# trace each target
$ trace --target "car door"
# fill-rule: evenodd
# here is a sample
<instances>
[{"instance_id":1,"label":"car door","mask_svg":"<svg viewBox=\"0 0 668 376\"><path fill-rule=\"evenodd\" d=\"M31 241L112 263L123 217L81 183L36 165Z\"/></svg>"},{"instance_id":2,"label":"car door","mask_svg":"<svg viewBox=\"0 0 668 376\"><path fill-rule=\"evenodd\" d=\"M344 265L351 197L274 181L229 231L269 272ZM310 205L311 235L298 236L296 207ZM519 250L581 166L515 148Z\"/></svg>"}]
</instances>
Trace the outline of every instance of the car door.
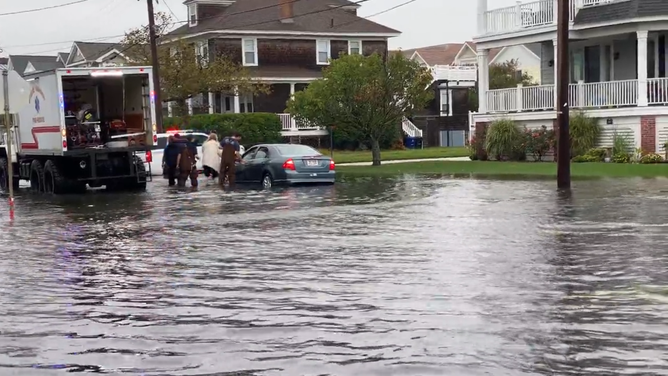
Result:
<instances>
[{"instance_id":1,"label":"car door","mask_svg":"<svg viewBox=\"0 0 668 376\"><path fill-rule=\"evenodd\" d=\"M168 135L164 134L159 134L157 144L152 151L152 162L150 162L151 176L160 176L163 174L162 161L163 163L164 150L167 145L168 141Z\"/></svg>"},{"instance_id":2,"label":"car door","mask_svg":"<svg viewBox=\"0 0 668 376\"><path fill-rule=\"evenodd\" d=\"M246 171L245 176L248 181L253 182L261 182L263 172L265 167L269 160L269 149L263 146L257 147L257 151L246 167Z\"/></svg>"},{"instance_id":3,"label":"car door","mask_svg":"<svg viewBox=\"0 0 668 376\"><path fill-rule=\"evenodd\" d=\"M251 148L243 154L241 162L236 164L236 182L243 182L247 181L246 175L246 171L249 166L251 166L251 162L253 159L258 149L258 147Z\"/></svg>"},{"instance_id":4,"label":"car door","mask_svg":"<svg viewBox=\"0 0 668 376\"><path fill-rule=\"evenodd\" d=\"M204 142L208 141L208 136L204 134L194 134L193 137L193 142L195 143L197 150L199 158L196 163L196 166L198 171L202 171L203 169L202 159L203 157L203 152L202 147Z\"/></svg>"}]
</instances>

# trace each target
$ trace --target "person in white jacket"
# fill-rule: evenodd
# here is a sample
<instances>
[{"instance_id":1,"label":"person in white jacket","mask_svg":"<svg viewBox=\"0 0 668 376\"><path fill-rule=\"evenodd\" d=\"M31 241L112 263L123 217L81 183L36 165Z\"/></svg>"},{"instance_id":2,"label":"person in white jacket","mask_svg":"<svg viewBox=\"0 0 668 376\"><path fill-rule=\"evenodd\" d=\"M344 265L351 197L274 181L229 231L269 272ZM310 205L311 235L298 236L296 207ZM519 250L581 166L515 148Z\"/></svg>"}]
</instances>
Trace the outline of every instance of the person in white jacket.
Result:
<instances>
[{"instance_id":1,"label":"person in white jacket","mask_svg":"<svg viewBox=\"0 0 668 376\"><path fill-rule=\"evenodd\" d=\"M205 176L214 179L218 177L220 168L221 154L220 148L218 140L216 133L212 132L209 136L208 140L202 145L202 151L203 157L202 161L203 167L203 171Z\"/></svg>"}]
</instances>

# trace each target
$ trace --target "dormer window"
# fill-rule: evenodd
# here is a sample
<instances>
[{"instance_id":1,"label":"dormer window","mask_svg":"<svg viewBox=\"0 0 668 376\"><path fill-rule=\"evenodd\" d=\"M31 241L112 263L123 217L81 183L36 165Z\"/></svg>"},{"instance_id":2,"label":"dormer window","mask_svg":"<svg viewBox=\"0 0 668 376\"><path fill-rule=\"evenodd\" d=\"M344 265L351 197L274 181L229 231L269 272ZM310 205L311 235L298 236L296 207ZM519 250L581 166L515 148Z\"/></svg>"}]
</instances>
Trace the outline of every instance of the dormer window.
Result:
<instances>
[{"instance_id":1,"label":"dormer window","mask_svg":"<svg viewBox=\"0 0 668 376\"><path fill-rule=\"evenodd\" d=\"M197 14L197 4L189 4L188 7L188 12L189 26L196 26L197 24L198 19Z\"/></svg>"}]
</instances>

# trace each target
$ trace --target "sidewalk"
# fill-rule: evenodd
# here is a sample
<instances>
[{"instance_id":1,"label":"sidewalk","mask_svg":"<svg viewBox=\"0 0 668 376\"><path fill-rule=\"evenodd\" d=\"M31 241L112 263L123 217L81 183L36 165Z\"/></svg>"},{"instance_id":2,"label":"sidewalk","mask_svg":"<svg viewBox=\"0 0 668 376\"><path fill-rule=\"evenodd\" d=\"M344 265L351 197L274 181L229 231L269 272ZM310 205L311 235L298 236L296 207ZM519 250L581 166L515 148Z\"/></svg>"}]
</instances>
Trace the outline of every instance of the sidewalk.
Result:
<instances>
[{"instance_id":1,"label":"sidewalk","mask_svg":"<svg viewBox=\"0 0 668 376\"><path fill-rule=\"evenodd\" d=\"M421 162L444 161L470 161L470 157L451 157L447 158L439 158L417 159L395 160L386 160L388 161L383 160L380 164L387 164L410 163ZM336 165L338 166L371 166L373 162L358 162L354 163L342 163Z\"/></svg>"}]
</instances>

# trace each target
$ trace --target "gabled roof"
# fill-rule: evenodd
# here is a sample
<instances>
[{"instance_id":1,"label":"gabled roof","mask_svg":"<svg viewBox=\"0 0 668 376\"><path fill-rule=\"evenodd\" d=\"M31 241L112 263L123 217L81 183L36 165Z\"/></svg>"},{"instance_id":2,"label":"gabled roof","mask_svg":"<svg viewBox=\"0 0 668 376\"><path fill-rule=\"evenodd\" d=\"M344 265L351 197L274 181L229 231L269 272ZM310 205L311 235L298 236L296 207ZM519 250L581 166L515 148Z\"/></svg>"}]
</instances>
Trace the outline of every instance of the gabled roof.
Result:
<instances>
[{"instance_id":1,"label":"gabled roof","mask_svg":"<svg viewBox=\"0 0 668 376\"><path fill-rule=\"evenodd\" d=\"M61 63L66 64L69 54L70 53L65 52L61 52L57 54L57 60L63 62Z\"/></svg>"},{"instance_id":2,"label":"gabled roof","mask_svg":"<svg viewBox=\"0 0 668 376\"><path fill-rule=\"evenodd\" d=\"M119 52L122 50L118 43L105 43L83 42L75 42L74 43L77 47L83 56L85 60L90 62L94 61L115 49Z\"/></svg>"},{"instance_id":3,"label":"gabled roof","mask_svg":"<svg viewBox=\"0 0 668 376\"><path fill-rule=\"evenodd\" d=\"M431 46L422 47L403 51L404 55L410 58L415 54L419 55L429 66L439 65L452 65L455 63L455 59L459 53L467 44L475 51L476 47L474 42L466 42L464 43L450 43ZM490 50L489 55L490 62L496 55L502 49L498 48Z\"/></svg>"},{"instance_id":4,"label":"gabled roof","mask_svg":"<svg viewBox=\"0 0 668 376\"><path fill-rule=\"evenodd\" d=\"M615 1L605 4L585 7L579 10L574 21L575 24L584 24L612 22L627 19L668 15L668 1L664 0L628 0L626 1Z\"/></svg>"},{"instance_id":5,"label":"gabled roof","mask_svg":"<svg viewBox=\"0 0 668 376\"><path fill-rule=\"evenodd\" d=\"M343 0L308 0L292 2L294 23L285 23L280 21L281 10L278 1L274 0L277 6L268 6L268 0L238 0L214 17L200 19L197 25L192 27L187 24L167 34L166 37L186 37L190 35L208 32L232 31L242 31L301 33L331 33L340 34L344 33L357 34L361 33L398 35L400 32L353 14L341 8L331 6L334 1L339 3Z\"/></svg>"},{"instance_id":6,"label":"gabled roof","mask_svg":"<svg viewBox=\"0 0 668 376\"><path fill-rule=\"evenodd\" d=\"M57 61L57 57L50 55L43 56L37 55L10 55L9 59L11 62L12 68L22 75L30 62L33 65L36 71L43 71L63 67L63 65Z\"/></svg>"}]
</instances>

